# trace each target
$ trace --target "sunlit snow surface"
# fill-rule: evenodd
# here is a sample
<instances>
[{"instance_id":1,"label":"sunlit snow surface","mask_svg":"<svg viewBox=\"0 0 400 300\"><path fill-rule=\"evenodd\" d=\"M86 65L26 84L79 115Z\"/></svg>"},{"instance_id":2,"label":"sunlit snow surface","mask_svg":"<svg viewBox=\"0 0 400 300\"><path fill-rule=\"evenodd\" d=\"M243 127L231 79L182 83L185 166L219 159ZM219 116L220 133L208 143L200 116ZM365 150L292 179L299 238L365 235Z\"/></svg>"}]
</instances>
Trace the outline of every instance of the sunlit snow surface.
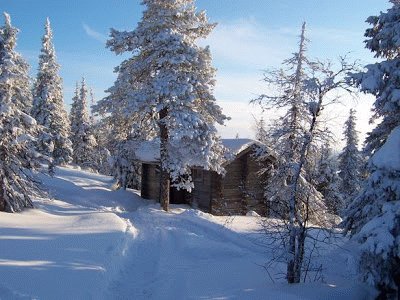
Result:
<instances>
[{"instance_id":1,"label":"sunlit snow surface","mask_svg":"<svg viewBox=\"0 0 400 300\"><path fill-rule=\"evenodd\" d=\"M369 299L370 288L356 283L356 265L353 247L344 239L339 240L340 247L325 247L319 260L324 266L324 283L308 283L289 287L282 279L273 283L262 266L271 255L263 245L259 218L253 216L217 217L183 206L173 206L170 213L161 212L158 204L141 199L134 191L114 191L112 178L69 168L57 168L55 178L42 178L52 198L35 201L37 208L18 214L0 213L0 299L342 299ZM275 273L284 272L284 264L269 272Z\"/></svg>"}]
</instances>

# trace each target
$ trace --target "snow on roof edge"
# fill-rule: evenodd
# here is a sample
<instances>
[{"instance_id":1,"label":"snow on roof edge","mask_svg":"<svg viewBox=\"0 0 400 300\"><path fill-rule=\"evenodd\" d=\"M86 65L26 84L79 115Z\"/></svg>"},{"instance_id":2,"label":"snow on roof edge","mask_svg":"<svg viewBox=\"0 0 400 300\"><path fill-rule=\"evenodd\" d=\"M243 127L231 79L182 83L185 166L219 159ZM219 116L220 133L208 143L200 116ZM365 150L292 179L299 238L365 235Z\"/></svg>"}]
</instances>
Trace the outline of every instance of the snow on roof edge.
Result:
<instances>
[{"instance_id":1,"label":"snow on roof edge","mask_svg":"<svg viewBox=\"0 0 400 300\"><path fill-rule=\"evenodd\" d=\"M146 141L142 142L136 150L135 154L138 160L145 163L157 163L160 159L159 140L153 140L151 141ZM230 153L236 156L245 150L254 145L265 147L266 146L258 141L250 139L221 139L222 145L230 151Z\"/></svg>"}]
</instances>

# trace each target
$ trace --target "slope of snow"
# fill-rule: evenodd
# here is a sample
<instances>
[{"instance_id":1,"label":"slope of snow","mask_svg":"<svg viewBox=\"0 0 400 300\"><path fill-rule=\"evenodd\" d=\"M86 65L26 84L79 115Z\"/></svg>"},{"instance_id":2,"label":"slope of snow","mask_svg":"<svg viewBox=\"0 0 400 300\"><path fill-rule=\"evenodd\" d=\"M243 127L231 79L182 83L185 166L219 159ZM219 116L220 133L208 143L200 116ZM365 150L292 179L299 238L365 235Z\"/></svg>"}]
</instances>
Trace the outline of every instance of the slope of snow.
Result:
<instances>
[{"instance_id":1,"label":"slope of snow","mask_svg":"<svg viewBox=\"0 0 400 300\"><path fill-rule=\"evenodd\" d=\"M110 179L87 173L64 169L58 169L55 179L45 178L46 185L50 192L56 199L50 200L46 199L38 200L35 204L40 209L28 210L20 214L0 213L0 273L1 283L9 289L40 299L60 299L64 298L89 299L101 298L109 276L114 272L114 264L120 259L128 236L132 239L135 235L134 229L130 227L128 223L111 211L105 204L112 205L120 198L119 205L124 205L129 199L138 198L135 194L127 192L113 192L106 187Z\"/></svg>"},{"instance_id":2,"label":"slope of snow","mask_svg":"<svg viewBox=\"0 0 400 300\"><path fill-rule=\"evenodd\" d=\"M327 283L314 283L289 286L283 280L272 283L262 265L268 260L269 254L259 241L262 236L259 218L251 216L229 217L217 217L183 206L173 206L171 213L162 212L158 204L141 199L134 191L114 191L112 178L69 168L57 168L55 178L42 177L45 185L53 199L38 199L35 204L38 208L18 214L0 213L0 299L310 299L370 299L370 290L364 286L356 283L356 263L353 256L353 246L341 237L338 247L325 247L320 259L325 266L324 276ZM276 272L283 272L285 266L277 266Z\"/></svg>"}]
</instances>

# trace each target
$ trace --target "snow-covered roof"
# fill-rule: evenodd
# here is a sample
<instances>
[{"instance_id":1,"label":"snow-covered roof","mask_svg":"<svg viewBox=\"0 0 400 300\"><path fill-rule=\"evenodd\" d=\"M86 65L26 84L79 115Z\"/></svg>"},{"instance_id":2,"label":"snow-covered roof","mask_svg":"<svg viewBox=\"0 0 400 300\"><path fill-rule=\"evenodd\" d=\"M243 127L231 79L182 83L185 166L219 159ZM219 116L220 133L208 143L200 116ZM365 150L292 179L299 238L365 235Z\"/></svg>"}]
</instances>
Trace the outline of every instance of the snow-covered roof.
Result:
<instances>
[{"instance_id":1,"label":"snow-covered roof","mask_svg":"<svg viewBox=\"0 0 400 300\"><path fill-rule=\"evenodd\" d=\"M222 143L224 147L228 149L232 154L236 155L240 153L253 145L261 145L261 143L257 141L250 139L221 139Z\"/></svg>"},{"instance_id":2,"label":"snow-covered roof","mask_svg":"<svg viewBox=\"0 0 400 300\"><path fill-rule=\"evenodd\" d=\"M154 140L152 141L146 141L140 144L135 152L137 159L142 162L158 162L160 158L159 140ZM263 145L259 142L251 139L222 139L221 141L223 145L227 149L230 154L235 156L245 150L254 145Z\"/></svg>"},{"instance_id":3,"label":"snow-covered roof","mask_svg":"<svg viewBox=\"0 0 400 300\"><path fill-rule=\"evenodd\" d=\"M159 141L154 140L152 141L145 141L141 143L140 144L137 149L136 148L135 154L138 160L144 162L157 162L160 158L160 150Z\"/></svg>"}]
</instances>

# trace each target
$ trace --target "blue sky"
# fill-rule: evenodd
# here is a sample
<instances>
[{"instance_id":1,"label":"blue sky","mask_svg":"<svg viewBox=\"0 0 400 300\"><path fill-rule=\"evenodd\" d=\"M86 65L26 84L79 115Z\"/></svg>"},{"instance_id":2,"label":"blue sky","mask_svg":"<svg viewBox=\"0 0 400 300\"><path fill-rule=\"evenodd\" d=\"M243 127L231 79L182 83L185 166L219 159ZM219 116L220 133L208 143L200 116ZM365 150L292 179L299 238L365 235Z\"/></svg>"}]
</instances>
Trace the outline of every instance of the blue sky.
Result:
<instances>
[{"instance_id":1,"label":"blue sky","mask_svg":"<svg viewBox=\"0 0 400 300\"><path fill-rule=\"evenodd\" d=\"M309 55L323 59L334 59L349 52L351 58L358 59L363 63L371 63L375 61L372 54L365 49L363 43L363 34L367 26L365 19L370 15L375 15L391 6L388 1L380 0L321 0L197 0L196 4L199 9L205 9L211 21L219 24L209 38L201 43L210 45L214 60L214 64L218 69L216 95L226 114L233 118L220 132L225 137L230 137L238 133L242 137L252 137L252 113L258 117L261 111L248 105L249 100L263 91L264 87L260 81L263 70L269 67L278 67L281 61L296 50L297 38L302 22L307 21L307 34L311 42L309 46ZM50 17L54 33L54 40L59 62L62 66L61 74L64 79L65 103L69 106L76 81L85 76L89 85L94 89L97 99L104 96L104 90L111 86L115 78L112 70L122 60L104 47L110 27L122 30L132 30L140 19L143 8L138 0L36 0L1 0L0 9L11 14L13 24L20 29L18 49L32 65L32 76L36 73L38 55L40 48L45 18ZM344 108L338 109L337 127L342 122L349 106L354 106L361 111L359 115L360 122L359 130L365 132L367 125L367 114L372 99L367 99L355 104L352 102Z\"/></svg>"}]
</instances>

